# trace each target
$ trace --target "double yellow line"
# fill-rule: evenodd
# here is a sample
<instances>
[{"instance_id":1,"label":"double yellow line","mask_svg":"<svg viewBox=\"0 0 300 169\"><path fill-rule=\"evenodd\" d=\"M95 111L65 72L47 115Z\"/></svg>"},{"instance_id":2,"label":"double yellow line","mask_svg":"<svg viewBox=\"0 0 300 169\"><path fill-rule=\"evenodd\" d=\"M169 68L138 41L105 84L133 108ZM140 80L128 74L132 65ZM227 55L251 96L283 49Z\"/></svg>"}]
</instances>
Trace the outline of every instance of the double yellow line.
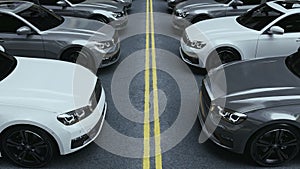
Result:
<instances>
[{"instance_id":1,"label":"double yellow line","mask_svg":"<svg viewBox=\"0 0 300 169\"><path fill-rule=\"evenodd\" d=\"M146 40L145 61L145 83L144 106L144 146L143 165L143 169L150 169L150 153L151 149L150 144L151 139L150 134L150 52L151 54L151 61L152 65L151 69L152 73L152 77L153 99L153 106L154 124L155 158L155 169L162 169L161 141L160 134L160 125L159 112L158 99L157 76L156 60L155 39L154 21L153 12L153 0L146 0ZM151 51L150 48L150 34L151 36Z\"/></svg>"}]
</instances>

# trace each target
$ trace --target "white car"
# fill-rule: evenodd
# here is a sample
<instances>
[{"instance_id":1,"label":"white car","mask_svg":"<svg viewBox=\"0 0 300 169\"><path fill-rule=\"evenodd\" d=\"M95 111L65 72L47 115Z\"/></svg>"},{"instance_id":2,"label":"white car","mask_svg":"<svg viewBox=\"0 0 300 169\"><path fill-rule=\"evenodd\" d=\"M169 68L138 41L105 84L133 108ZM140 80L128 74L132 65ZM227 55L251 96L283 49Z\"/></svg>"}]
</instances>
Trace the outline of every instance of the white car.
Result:
<instances>
[{"instance_id":1,"label":"white car","mask_svg":"<svg viewBox=\"0 0 300 169\"><path fill-rule=\"evenodd\" d=\"M291 54L299 48L300 44L300 1L271 1L273 2L268 2L254 8L238 17L227 17L208 20L197 23L185 29L181 42L180 54L184 61L189 64L197 67L210 69L220 64L217 63L225 63L238 60L249 59L260 57L286 56Z\"/></svg>"},{"instance_id":2,"label":"white car","mask_svg":"<svg viewBox=\"0 0 300 169\"><path fill-rule=\"evenodd\" d=\"M40 167L46 165L56 153L63 155L74 152L84 147L93 141L99 134L105 118L106 110L105 93L98 78L89 70L79 65L67 62L52 60L14 57L0 51L0 133L1 153L10 159L15 163L24 167Z\"/></svg>"}]
</instances>

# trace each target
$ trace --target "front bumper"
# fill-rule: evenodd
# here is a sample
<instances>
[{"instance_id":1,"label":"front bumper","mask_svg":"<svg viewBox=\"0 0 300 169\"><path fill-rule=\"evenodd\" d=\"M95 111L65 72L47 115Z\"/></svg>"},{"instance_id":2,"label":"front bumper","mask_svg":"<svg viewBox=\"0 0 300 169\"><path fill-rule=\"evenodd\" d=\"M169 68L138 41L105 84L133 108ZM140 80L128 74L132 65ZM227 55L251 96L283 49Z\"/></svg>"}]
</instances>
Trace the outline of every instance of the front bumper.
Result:
<instances>
[{"instance_id":1,"label":"front bumper","mask_svg":"<svg viewBox=\"0 0 300 169\"><path fill-rule=\"evenodd\" d=\"M177 16L173 14L172 17L172 24L174 28L181 31L183 30L190 25L192 24L186 19L182 17Z\"/></svg>"},{"instance_id":2,"label":"front bumper","mask_svg":"<svg viewBox=\"0 0 300 169\"><path fill-rule=\"evenodd\" d=\"M125 16L118 18L113 19L115 20L110 21L110 22L109 24L117 30L121 30L125 28L127 26L128 22L128 15L125 15Z\"/></svg>"},{"instance_id":3,"label":"front bumper","mask_svg":"<svg viewBox=\"0 0 300 169\"><path fill-rule=\"evenodd\" d=\"M234 152L240 154L244 153L248 140L250 137L251 129L246 127L247 126L251 126L251 124L246 124L249 123L245 121L241 124L237 125L230 124L226 122L221 119L219 120L215 118L214 119L213 113L217 113L215 112L211 112L209 111L211 102L210 100L207 92L204 85L202 85L202 87L200 95L200 110L198 114L198 117L202 127L202 132L212 141L216 144L224 148Z\"/></svg>"},{"instance_id":4,"label":"front bumper","mask_svg":"<svg viewBox=\"0 0 300 169\"><path fill-rule=\"evenodd\" d=\"M63 130L57 133L58 137L60 140L58 141L59 145L60 153L62 155L68 154L79 150L86 146L96 139L100 133L101 130L105 119L106 115L107 108L105 100L105 93L102 87L102 93L99 101L98 104L93 113L81 121L73 125L69 126L63 126Z\"/></svg>"}]
</instances>

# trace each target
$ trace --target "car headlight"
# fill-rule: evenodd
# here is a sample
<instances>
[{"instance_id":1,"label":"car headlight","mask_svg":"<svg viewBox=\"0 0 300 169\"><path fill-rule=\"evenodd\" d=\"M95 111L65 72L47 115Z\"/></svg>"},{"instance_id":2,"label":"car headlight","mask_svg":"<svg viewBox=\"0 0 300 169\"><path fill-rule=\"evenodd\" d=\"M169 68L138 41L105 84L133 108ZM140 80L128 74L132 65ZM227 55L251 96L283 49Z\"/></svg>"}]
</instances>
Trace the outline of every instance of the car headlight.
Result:
<instances>
[{"instance_id":1,"label":"car headlight","mask_svg":"<svg viewBox=\"0 0 300 169\"><path fill-rule=\"evenodd\" d=\"M174 0L168 0L168 3L174 3L176 1Z\"/></svg>"},{"instance_id":2,"label":"car headlight","mask_svg":"<svg viewBox=\"0 0 300 169\"><path fill-rule=\"evenodd\" d=\"M245 119L246 121L247 116L246 114L240 113L226 108L220 107L222 106L211 105L210 111L213 112L217 112L219 116L221 116L222 119L232 124L239 124L243 122Z\"/></svg>"},{"instance_id":3,"label":"car headlight","mask_svg":"<svg viewBox=\"0 0 300 169\"><path fill-rule=\"evenodd\" d=\"M112 15L113 17L118 18L123 16L125 14L122 12L114 12Z\"/></svg>"},{"instance_id":4,"label":"car headlight","mask_svg":"<svg viewBox=\"0 0 300 169\"><path fill-rule=\"evenodd\" d=\"M181 17L185 18L189 13L185 11L180 11L182 12L178 12L178 16Z\"/></svg>"},{"instance_id":5,"label":"car headlight","mask_svg":"<svg viewBox=\"0 0 300 169\"><path fill-rule=\"evenodd\" d=\"M207 45L203 42L201 41L192 41L191 43L190 41L190 46L197 49L201 49Z\"/></svg>"},{"instance_id":6,"label":"car headlight","mask_svg":"<svg viewBox=\"0 0 300 169\"><path fill-rule=\"evenodd\" d=\"M95 43L95 45L98 49L103 50L109 48L111 48L112 47L114 43L113 40L108 40L110 41L104 41Z\"/></svg>"},{"instance_id":7,"label":"car headlight","mask_svg":"<svg viewBox=\"0 0 300 169\"><path fill-rule=\"evenodd\" d=\"M87 107L80 108L76 110L61 114L57 116L58 121L59 121L65 125L72 125L80 121L88 116L92 113L92 110L90 106L85 106Z\"/></svg>"}]
</instances>

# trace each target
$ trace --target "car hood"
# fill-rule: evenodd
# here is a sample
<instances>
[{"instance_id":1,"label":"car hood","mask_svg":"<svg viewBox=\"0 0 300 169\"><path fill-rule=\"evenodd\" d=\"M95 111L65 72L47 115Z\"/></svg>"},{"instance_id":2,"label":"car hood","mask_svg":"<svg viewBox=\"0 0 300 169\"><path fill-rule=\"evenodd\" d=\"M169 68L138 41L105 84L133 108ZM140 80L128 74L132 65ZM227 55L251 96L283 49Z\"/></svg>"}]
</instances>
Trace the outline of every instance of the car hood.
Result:
<instances>
[{"instance_id":1,"label":"car hood","mask_svg":"<svg viewBox=\"0 0 300 169\"><path fill-rule=\"evenodd\" d=\"M8 106L47 111L57 113L64 113L88 105L91 96L95 86L97 78L92 72L82 66L71 63L53 60L26 58L17 57L17 65L13 72L10 75L0 82L0 104L4 106Z\"/></svg>"},{"instance_id":2,"label":"car hood","mask_svg":"<svg viewBox=\"0 0 300 169\"><path fill-rule=\"evenodd\" d=\"M202 3L199 3L199 1L193 3L192 1L185 1L187 2L183 2L178 4L175 9L177 10L188 11L198 10L202 9L209 10L211 8L215 8L213 9L223 7L226 5L219 3L218 3L214 1Z\"/></svg>"},{"instance_id":3,"label":"car hood","mask_svg":"<svg viewBox=\"0 0 300 169\"><path fill-rule=\"evenodd\" d=\"M122 12L124 9L124 5L120 3L112 1L105 0L100 2L94 2L90 0L88 0L82 3L78 4L75 5L76 8L87 8L91 10L104 9L108 11L115 12Z\"/></svg>"},{"instance_id":4,"label":"car hood","mask_svg":"<svg viewBox=\"0 0 300 169\"><path fill-rule=\"evenodd\" d=\"M250 111L283 105L296 104L300 104L300 79L289 70L286 65L285 62L286 57L276 57L274 58L266 58L249 61L243 61L221 66L208 73L208 77L204 81L213 101L225 103L227 108L244 113Z\"/></svg>"},{"instance_id":5,"label":"car hood","mask_svg":"<svg viewBox=\"0 0 300 169\"><path fill-rule=\"evenodd\" d=\"M52 29L45 31L45 33L50 34L60 34L64 37L68 36L71 37L78 39L80 36L80 39L88 40L92 37L96 36L100 38L102 39L100 40L110 40L113 36L115 32L115 30L112 26L104 24L100 22L92 20L80 18L67 17L63 17L65 18L64 22L60 25Z\"/></svg>"},{"instance_id":6,"label":"car hood","mask_svg":"<svg viewBox=\"0 0 300 169\"><path fill-rule=\"evenodd\" d=\"M193 41L195 40L199 40L199 37L204 36L204 38L210 40L229 39L232 41L236 39L241 39L239 38L245 39L245 35L250 35L252 38L252 35L259 35L258 31L253 30L245 27L239 24L236 20L237 16L232 16L234 17L225 17L208 20L205 20L192 25L186 28L185 31L187 34L189 39Z\"/></svg>"}]
</instances>

